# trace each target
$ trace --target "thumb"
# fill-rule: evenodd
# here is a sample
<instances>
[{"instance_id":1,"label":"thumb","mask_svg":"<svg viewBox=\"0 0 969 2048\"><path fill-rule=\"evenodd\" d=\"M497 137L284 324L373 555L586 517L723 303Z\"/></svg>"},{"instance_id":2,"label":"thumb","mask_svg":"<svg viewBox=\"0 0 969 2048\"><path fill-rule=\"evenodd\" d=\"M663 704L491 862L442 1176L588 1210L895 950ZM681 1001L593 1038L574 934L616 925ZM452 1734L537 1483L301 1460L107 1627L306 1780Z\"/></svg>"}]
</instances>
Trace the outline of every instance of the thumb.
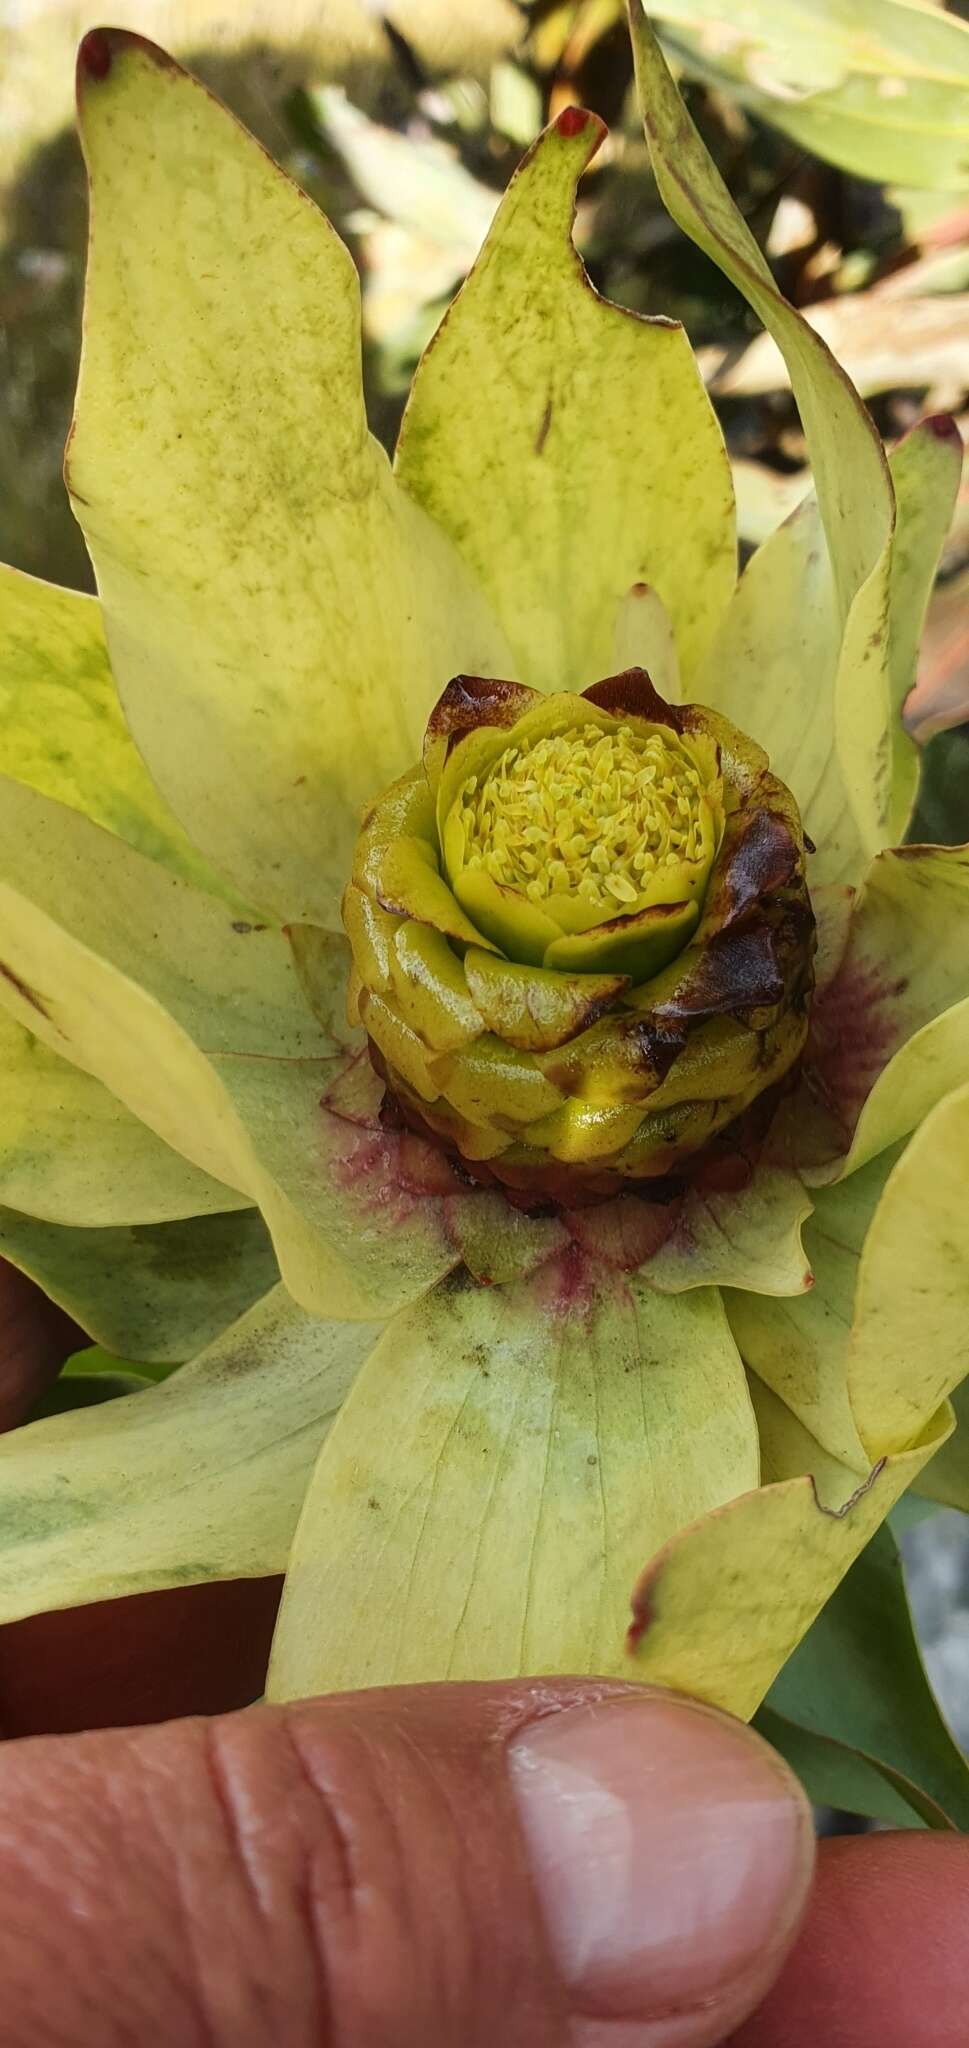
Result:
<instances>
[{"instance_id":1,"label":"thumb","mask_svg":"<svg viewBox=\"0 0 969 2048\"><path fill-rule=\"evenodd\" d=\"M4 2048L39 2045L164 2048L475 2048L699 2048L722 2039L760 2000L779 1969L804 1907L814 1859L810 1811L788 1770L752 1731L695 1703L639 1688L555 1682L402 1688L145 1729L26 1741L0 1749L0 1977L5 1987Z\"/></svg>"}]
</instances>

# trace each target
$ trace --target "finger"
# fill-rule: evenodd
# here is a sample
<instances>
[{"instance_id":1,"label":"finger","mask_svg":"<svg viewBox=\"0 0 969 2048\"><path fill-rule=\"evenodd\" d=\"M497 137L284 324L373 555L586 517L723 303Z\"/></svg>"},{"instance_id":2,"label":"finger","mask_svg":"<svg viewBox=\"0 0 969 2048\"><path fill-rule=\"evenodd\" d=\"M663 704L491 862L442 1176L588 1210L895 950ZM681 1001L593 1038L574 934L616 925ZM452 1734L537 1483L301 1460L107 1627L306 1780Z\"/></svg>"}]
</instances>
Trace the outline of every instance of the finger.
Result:
<instances>
[{"instance_id":1,"label":"finger","mask_svg":"<svg viewBox=\"0 0 969 2048\"><path fill-rule=\"evenodd\" d=\"M5 1987L4 2048L36 2048L40 2041L191 2048L512 2048L697 2048L717 2041L755 2004L779 1966L804 1907L814 1853L809 1811L792 1777L766 1745L739 1724L670 1695L557 1680L546 1684L406 1688L137 1731L11 1744L0 1755L0 1975Z\"/></svg>"},{"instance_id":2,"label":"finger","mask_svg":"<svg viewBox=\"0 0 969 2048\"><path fill-rule=\"evenodd\" d=\"M25 1276L5 1261L0 1260L0 1433L18 1425L58 1373L65 1359L86 1341L76 1325Z\"/></svg>"},{"instance_id":3,"label":"finger","mask_svg":"<svg viewBox=\"0 0 969 2048\"><path fill-rule=\"evenodd\" d=\"M959 2048L969 2037L966 2017L969 2006L969 1839L907 1832L835 1839L821 1844L817 1880L804 1930L774 1989L754 2018L737 2033L731 2048L868 2048Z\"/></svg>"}]
</instances>

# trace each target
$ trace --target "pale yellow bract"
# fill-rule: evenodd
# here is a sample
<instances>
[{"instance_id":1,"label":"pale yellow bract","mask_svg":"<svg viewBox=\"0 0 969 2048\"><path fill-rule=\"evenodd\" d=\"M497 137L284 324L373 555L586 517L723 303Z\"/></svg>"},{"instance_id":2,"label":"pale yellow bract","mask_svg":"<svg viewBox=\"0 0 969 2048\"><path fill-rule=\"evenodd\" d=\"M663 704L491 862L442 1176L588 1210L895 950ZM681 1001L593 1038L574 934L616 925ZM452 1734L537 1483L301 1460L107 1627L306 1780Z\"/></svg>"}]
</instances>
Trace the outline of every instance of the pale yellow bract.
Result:
<instances>
[{"instance_id":1,"label":"pale yellow bract","mask_svg":"<svg viewBox=\"0 0 969 2048\"><path fill-rule=\"evenodd\" d=\"M269 1681L272 1697L406 1679L566 1670L666 1681L748 1714L898 1496L914 1482L969 1507L969 1461L947 1395L964 1377L969 1246L959 1190L969 1161L969 852L894 848L905 835L918 758L898 716L961 467L950 422L921 422L889 463L852 385L779 292L710 161L635 4L631 20L647 143L661 194L676 222L723 268L785 353L817 490L755 555L740 581L723 439L682 329L605 304L589 286L570 237L577 188L602 124L569 108L538 140L503 197L476 263L418 367L393 465L367 432L357 279L347 251L316 209L200 86L139 37L111 29L86 39L80 69L81 127L93 198L85 341L67 478L97 574L99 600L0 578L0 1247L119 1357L181 1364L163 1385L14 1431L0 1445L0 1620L143 1590L289 1569ZM791 939L793 873L820 932L816 993L802 1081L716 1170L660 1203L635 1194L531 1213L453 1168L441 1103L459 1120L465 1163L486 1183L516 1134L564 1175L617 1158L675 1158L678 1132L702 1123L715 1135L801 1055L812 967L805 939ZM554 900L655 917L663 879L690 870L675 958L586 960L544 910ZM660 737L629 732L578 694L621 671L648 671L667 708ZM472 684L499 734L452 792L446 732L424 728L452 678L454 731ZM531 959L483 934L466 907L518 890L531 921ZM414 1129L383 1109L366 1043L402 1078ZM520 697L559 728L507 755ZM716 1008L723 961L750 976L751 1002ZM471 865L464 894L446 885L453 844ZM691 703L702 705L707 751L688 735Z\"/></svg>"}]
</instances>

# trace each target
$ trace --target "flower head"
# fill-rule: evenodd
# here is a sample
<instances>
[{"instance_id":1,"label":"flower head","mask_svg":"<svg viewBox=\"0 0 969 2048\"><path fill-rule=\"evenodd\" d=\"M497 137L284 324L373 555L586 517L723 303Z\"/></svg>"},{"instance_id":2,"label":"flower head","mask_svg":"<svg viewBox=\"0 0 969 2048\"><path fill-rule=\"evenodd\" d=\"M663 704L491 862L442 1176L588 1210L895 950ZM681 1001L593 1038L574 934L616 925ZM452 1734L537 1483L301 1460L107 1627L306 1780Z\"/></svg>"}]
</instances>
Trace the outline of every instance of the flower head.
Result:
<instances>
[{"instance_id":1,"label":"flower head","mask_svg":"<svg viewBox=\"0 0 969 2048\"><path fill-rule=\"evenodd\" d=\"M890 457L824 344L783 300L694 131L637 6L633 37L651 161L670 213L732 278L788 357L817 487L737 578L731 478L720 433L683 331L597 299L570 240L576 189L602 125L572 108L538 140L505 195L476 265L419 366L392 468L365 427L356 274L331 227L204 90L138 36L100 30L81 45L79 106L93 201L84 354L66 474L98 576L97 602L4 573L0 679L7 698L0 791L0 996L11 1111L3 1127L0 1244L115 1355L180 1369L138 1397L38 1424L0 1446L19 1503L0 1581L4 1617L185 1581L290 1571L270 1680L275 1695L392 1679L577 1669L659 1678L748 1713L893 1502L911 1481L966 1492L964 1468L929 1464L952 1428L945 1397L963 1374L969 1260L953 1226L969 1144L969 854L904 846L917 765L899 718L960 465L950 422L924 421Z\"/></svg>"},{"instance_id":2,"label":"flower head","mask_svg":"<svg viewBox=\"0 0 969 2048\"><path fill-rule=\"evenodd\" d=\"M372 807L361 835L343 913L354 956L350 1012L366 1029L388 1092L411 1127L445 1141L475 1179L501 1184L517 1202L581 1202L645 1184L656 1198L670 1198L692 1173L737 1148L739 1119L767 1093L772 1101L804 1048L813 978L814 926L804 874L804 841L796 806L755 743L701 707L665 704L642 669L631 669L578 694L551 694L462 675L450 683L429 718L423 763Z\"/></svg>"}]
</instances>

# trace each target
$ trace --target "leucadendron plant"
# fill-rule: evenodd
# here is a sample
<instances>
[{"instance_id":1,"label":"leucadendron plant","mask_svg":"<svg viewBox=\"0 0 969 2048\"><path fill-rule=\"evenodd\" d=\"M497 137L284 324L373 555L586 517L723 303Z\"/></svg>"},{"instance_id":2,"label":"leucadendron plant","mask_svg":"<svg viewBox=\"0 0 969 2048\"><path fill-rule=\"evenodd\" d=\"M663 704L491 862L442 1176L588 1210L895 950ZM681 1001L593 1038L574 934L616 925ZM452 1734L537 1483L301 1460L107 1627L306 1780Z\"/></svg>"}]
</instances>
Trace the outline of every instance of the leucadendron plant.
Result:
<instances>
[{"instance_id":1,"label":"leucadendron plant","mask_svg":"<svg viewBox=\"0 0 969 2048\"><path fill-rule=\"evenodd\" d=\"M79 107L93 205L83 356L66 476L97 574L98 601L4 573L0 956L4 1059L0 1249L68 1309L141 1392L32 1423L2 1441L1 1619L198 1581L288 1573L269 1678L271 1697L394 1681L566 1671L666 1682L749 1715L889 1508L913 1482L952 1499L967 1485L946 1396L964 1374L969 1285L969 853L902 845L918 768L899 716L960 469L950 422L926 419L887 462L869 417L822 342L784 301L691 125L643 17L632 27L651 164L670 214L741 290L786 355L817 487L738 577L731 480L722 439L683 331L598 299L571 244L576 187L604 134L596 116L569 108L536 142L506 194L474 268L418 367L393 467L367 433L361 387L358 285L349 255L325 220L216 101L157 49L120 30L92 32L80 49Z\"/></svg>"}]
</instances>

